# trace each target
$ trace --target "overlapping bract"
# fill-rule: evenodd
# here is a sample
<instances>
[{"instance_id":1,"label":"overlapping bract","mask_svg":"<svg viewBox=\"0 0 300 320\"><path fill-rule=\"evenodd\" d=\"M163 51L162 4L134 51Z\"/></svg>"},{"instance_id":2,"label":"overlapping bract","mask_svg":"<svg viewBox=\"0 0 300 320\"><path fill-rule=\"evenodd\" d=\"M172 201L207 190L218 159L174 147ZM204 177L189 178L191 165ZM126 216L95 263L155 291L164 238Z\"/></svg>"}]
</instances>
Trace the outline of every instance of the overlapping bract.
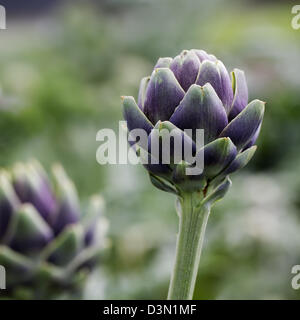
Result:
<instances>
[{"instance_id":1,"label":"overlapping bract","mask_svg":"<svg viewBox=\"0 0 300 320\"><path fill-rule=\"evenodd\" d=\"M163 128L177 128L185 139L190 139L189 144L194 144L196 129L204 129L204 139L205 145L202 150L195 150L199 156L204 153L204 171L200 176L186 175L184 169L190 165L183 157L182 163L170 165L162 163L145 165L150 174L152 182L158 187L166 191L170 191L166 185L165 180L177 189L181 188L195 190L206 189L214 181L220 181L229 174L245 166L253 155L256 149L254 145L259 134L264 113L264 102L257 100L248 103L248 90L244 72L238 69L233 70L230 77L223 63L214 56L203 51L194 49L189 51L185 50L179 55L174 58L161 58L157 61L151 76L142 79L140 86L137 104L133 97L123 97L123 112L129 131L136 129L145 129L149 136L149 145L151 145L151 136L154 128L159 130ZM186 137L182 131L186 129L193 129L192 137Z\"/></svg>"},{"instance_id":2,"label":"overlapping bract","mask_svg":"<svg viewBox=\"0 0 300 320\"><path fill-rule=\"evenodd\" d=\"M74 290L87 273L96 263L105 244L107 221L102 215L103 207L103 201L101 197L97 196L92 197L85 214L81 215L76 189L60 165L53 166L54 188L46 173L37 161L33 161L26 164L16 164L11 172L1 170L0 175L0 262L7 270L7 293L13 295L21 289L34 291L28 293L35 295L34 290L45 293L43 298L63 292L65 289Z\"/></svg>"}]
</instances>

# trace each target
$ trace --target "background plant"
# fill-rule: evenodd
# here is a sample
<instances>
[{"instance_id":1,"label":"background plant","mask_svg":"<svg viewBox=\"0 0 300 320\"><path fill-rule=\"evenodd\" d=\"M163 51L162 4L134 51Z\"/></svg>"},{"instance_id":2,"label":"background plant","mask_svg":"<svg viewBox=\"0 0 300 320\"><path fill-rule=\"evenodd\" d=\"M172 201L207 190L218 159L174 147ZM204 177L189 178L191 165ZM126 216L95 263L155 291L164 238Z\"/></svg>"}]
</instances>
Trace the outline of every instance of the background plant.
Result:
<instances>
[{"instance_id":1,"label":"background plant","mask_svg":"<svg viewBox=\"0 0 300 320\"><path fill-rule=\"evenodd\" d=\"M84 212L81 211L75 186L66 174L63 168L57 164L53 166L51 180L40 164L36 160L25 164L17 162L11 171L2 170L0 174L0 219L1 223L0 234L0 264L6 268L6 288L3 292L4 298L23 299L37 299L56 298L67 292L73 296L80 295L82 287L89 273L99 261L100 255L107 244L106 234L108 225L107 221L103 216L104 205L103 200L100 196L93 196Z\"/></svg>"}]
</instances>

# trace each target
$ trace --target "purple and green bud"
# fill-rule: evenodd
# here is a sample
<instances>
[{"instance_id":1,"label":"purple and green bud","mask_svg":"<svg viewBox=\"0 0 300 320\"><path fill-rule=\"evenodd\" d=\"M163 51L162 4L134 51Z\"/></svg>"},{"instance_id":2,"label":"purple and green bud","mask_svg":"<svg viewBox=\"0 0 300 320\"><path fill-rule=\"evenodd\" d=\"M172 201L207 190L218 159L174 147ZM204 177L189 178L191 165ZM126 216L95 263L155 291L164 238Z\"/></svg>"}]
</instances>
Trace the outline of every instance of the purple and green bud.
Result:
<instances>
[{"instance_id":1,"label":"purple and green bud","mask_svg":"<svg viewBox=\"0 0 300 320\"><path fill-rule=\"evenodd\" d=\"M0 171L0 262L7 270L7 294L13 297L20 288L27 288L34 294L34 288L46 287L46 297L61 293L65 289L75 290L77 284L76 280L80 274L86 273L94 265L106 244L107 221L103 216L103 199L99 196L93 196L87 210L82 214L76 189L74 185L60 165L53 166L51 181L42 167L36 160L25 164L20 163L15 165L11 171Z\"/></svg>"},{"instance_id":2,"label":"purple and green bud","mask_svg":"<svg viewBox=\"0 0 300 320\"><path fill-rule=\"evenodd\" d=\"M225 180L226 176L242 168L249 162L257 147L253 147L258 137L263 119L265 103L259 100L248 101L248 88L244 72L236 68L229 74L224 64L213 55L209 54L202 50L184 50L184 51L174 58L159 58L150 77L146 77L141 80L137 104L133 97L123 97L123 112L129 131L136 129L142 129L146 131L148 136L148 145L142 153L140 149L138 154L149 157L153 156L158 159L158 163L143 164L150 173L151 180L158 188L177 193L181 190L198 191L205 191L213 184L215 188L220 182ZM187 175L185 169L194 165L185 157L182 151L181 162L166 164L159 155L154 155L150 148L152 139L158 134L153 132L162 127L176 130L176 135L181 136L185 145L193 145L196 159L202 156L204 160L203 172L198 175ZM204 144L199 149L196 143L196 129L204 129ZM193 133L188 136L183 132L188 129ZM172 159L172 147L169 155Z\"/></svg>"}]
</instances>

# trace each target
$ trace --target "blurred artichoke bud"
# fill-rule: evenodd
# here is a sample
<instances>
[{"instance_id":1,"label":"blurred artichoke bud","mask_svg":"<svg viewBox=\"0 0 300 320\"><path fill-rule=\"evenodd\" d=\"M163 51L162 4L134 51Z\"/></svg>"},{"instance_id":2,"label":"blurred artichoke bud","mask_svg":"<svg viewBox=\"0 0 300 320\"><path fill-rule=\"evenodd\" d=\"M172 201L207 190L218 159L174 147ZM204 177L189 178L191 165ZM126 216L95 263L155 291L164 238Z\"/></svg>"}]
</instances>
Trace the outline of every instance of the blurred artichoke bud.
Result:
<instances>
[{"instance_id":1,"label":"blurred artichoke bud","mask_svg":"<svg viewBox=\"0 0 300 320\"><path fill-rule=\"evenodd\" d=\"M202 50L185 50L174 58L161 58L157 61L151 76L142 79L140 86L137 104L133 97L123 97L123 112L129 132L135 129L144 129L148 136L148 144L136 147L137 154L145 158L154 156L149 146L155 136L154 131L165 129L173 132L175 136L180 136L185 145L191 146L196 158L201 156L204 161L203 172L196 175L187 175L185 169L192 168L194 164L181 153L181 161L166 163L158 156L158 162L145 164L153 184L160 189L179 194L182 190L187 192L202 191L205 195L209 189L214 189L224 181L228 175L245 166L253 155L256 149L255 143L259 133L264 113L264 102L257 100L248 103L248 90L244 72L238 69L234 69L231 74L231 78L223 63L214 56L209 54ZM196 129L204 129L204 144L200 148L195 140ZM185 134L184 130L192 130L190 135ZM172 159L172 144L171 146L171 161Z\"/></svg>"},{"instance_id":2,"label":"blurred artichoke bud","mask_svg":"<svg viewBox=\"0 0 300 320\"><path fill-rule=\"evenodd\" d=\"M59 165L55 165L52 170L54 186L53 188L45 171L37 161L33 161L26 164L16 164L11 172L4 171L0 172L0 265L4 266L6 270L7 289L4 293L9 297L15 297L26 292L26 297L33 298L49 298L66 292L77 293L88 273L97 262L102 251L107 244L106 235L108 224L103 214L104 208L103 199L99 196L93 196L84 215L81 212L75 187L66 174L63 168Z\"/></svg>"}]
</instances>

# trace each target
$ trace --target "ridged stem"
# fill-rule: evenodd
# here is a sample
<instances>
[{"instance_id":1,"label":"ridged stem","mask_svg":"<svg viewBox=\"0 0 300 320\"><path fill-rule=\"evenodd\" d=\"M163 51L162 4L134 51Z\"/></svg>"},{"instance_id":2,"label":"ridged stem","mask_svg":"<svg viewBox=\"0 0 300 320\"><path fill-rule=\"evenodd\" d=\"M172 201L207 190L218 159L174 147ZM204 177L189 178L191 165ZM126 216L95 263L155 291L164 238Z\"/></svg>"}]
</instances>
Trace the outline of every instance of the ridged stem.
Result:
<instances>
[{"instance_id":1,"label":"ridged stem","mask_svg":"<svg viewBox=\"0 0 300 320\"><path fill-rule=\"evenodd\" d=\"M191 193L192 194L184 194L180 199L181 209L179 213L180 220L179 227L179 231L177 239L175 263L171 279L168 296L168 300L189 300L193 298L194 289L199 265L202 247L204 239L205 231L210 211L210 207L205 205L197 206L195 200L194 202L195 195Z\"/></svg>"}]
</instances>

